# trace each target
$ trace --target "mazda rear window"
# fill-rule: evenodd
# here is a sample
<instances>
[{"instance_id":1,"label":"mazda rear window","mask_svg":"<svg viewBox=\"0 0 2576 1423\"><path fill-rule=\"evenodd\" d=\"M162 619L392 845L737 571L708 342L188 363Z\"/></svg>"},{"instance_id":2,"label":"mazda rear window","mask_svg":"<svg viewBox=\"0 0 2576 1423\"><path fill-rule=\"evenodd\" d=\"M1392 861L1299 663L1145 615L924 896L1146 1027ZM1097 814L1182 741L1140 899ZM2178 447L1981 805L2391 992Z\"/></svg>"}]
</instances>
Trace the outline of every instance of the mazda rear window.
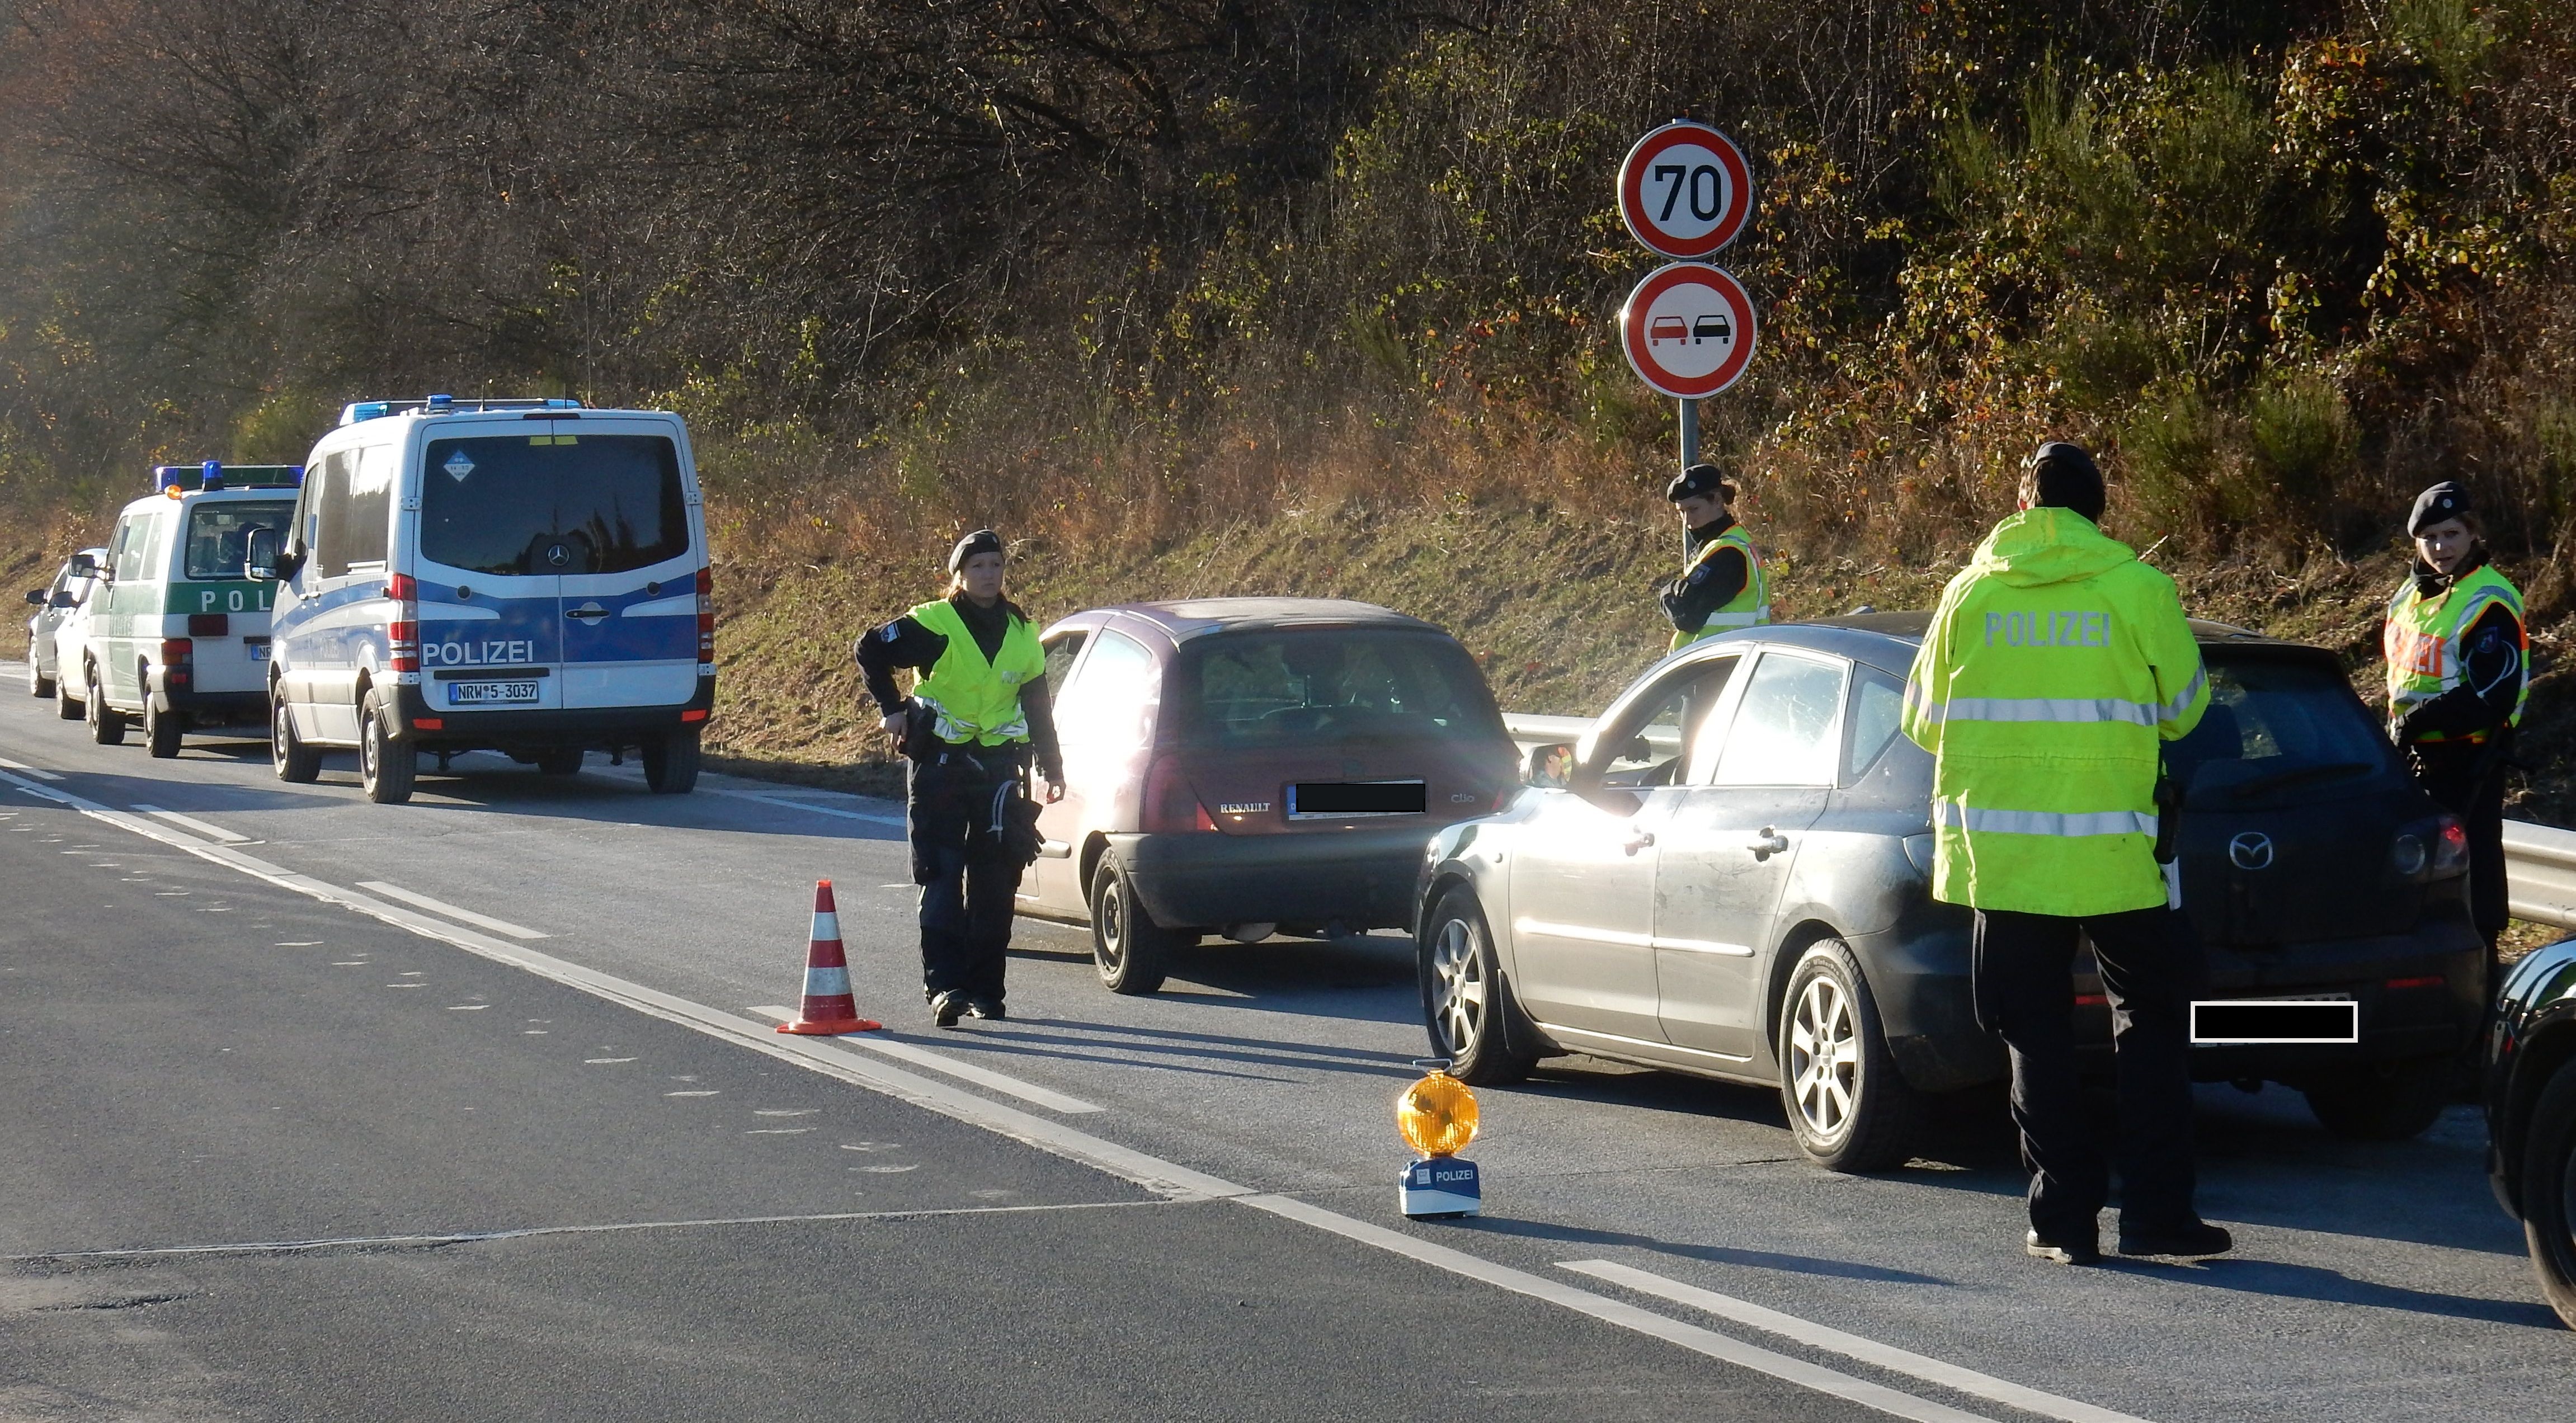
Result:
<instances>
[{"instance_id":1,"label":"mazda rear window","mask_svg":"<svg viewBox=\"0 0 2576 1423\"><path fill-rule=\"evenodd\" d=\"M432 440L424 459L419 552L423 558L448 567L494 575L540 575L623 572L664 562L689 552L688 516L676 449L671 440L657 435L540 434Z\"/></svg>"},{"instance_id":2,"label":"mazda rear window","mask_svg":"<svg viewBox=\"0 0 2576 1423\"><path fill-rule=\"evenodd\" d=\"M1503 740L1507 734L1481 674L1463 649L1443 636L1389 630L1313 629L1222 634L1194 643L1185 652L1178 685L1184 689L1178 733L1189 744L1230 748L1307 747L1348 741L1410 739Z\"/></svg>"},{"instance_id":3,"label":"mazda rear window","mask_svg":"<svg viewBox=\"0 0 2576 1423\"><path fill-rule=\"evenodd\" d=\"M2251 658L2209 666L2210 704L2192 733L2169 746L2168 759L2178 774L2190 772L2194 789L2252 791L2291 787L2292 783L2321 783L2388 767L2392 753L2385 737L2337 670L2302 660Z\"/></svg>"}]
</instances>

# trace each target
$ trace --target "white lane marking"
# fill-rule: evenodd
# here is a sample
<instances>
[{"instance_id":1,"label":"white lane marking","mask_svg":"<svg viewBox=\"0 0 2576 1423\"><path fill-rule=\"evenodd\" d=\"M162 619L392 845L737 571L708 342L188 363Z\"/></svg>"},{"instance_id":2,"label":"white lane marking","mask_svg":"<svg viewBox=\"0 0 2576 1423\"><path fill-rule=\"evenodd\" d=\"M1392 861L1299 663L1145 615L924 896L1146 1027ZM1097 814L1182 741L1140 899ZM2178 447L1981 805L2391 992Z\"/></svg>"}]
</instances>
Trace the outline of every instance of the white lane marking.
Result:
<instances>
[{"instance_id":1,"label":"white lane marking","mask_svg":"<svg viewBox=\"0 0 2576 1423\"><path fill-rule=\"evenodd\" d=\"M485 1232L337 1238L75 1251L0 1257L6 1263L241 1253L277 1253L339 1248L476 1243L549 1236L763 1225L878 1221L895 1223L940 1217L1161 1207L1173 1202L1156 1200L989 1206L678 1220L519 1228Z\"/></svg>"},{"instance_id":2,"label":"white lane marking","mask_svg":"<svg viewBox=\"0 0 2576 1423\"><path fill-rule=\"evenodd\" d=\"M523 940L550 938L546 933L482 915L389 883L380 881L360 881L357 887L487 930Z\"/></svg>"},{"instance_id":3,"label":"white lane marking","mask_svg":"<svg viewBox=\"0 0 2576 1423\"><path fill-rule=\"evenodd\" d=\"M0 766L48 782L58 782L64 779L61 775L50 771L30 766L9 758L0 757Z\"/></svg>"},{"instance_id":4,"label":"white lane marking","mask_svg":"<svg viewBox=\"0 0 2576 1423\"><path fill-rule=\"evenodd\" d=\"M1103 1170L1171 1200L1227 1199L1413 1259L1419 1263L1562 1306L1632 1331L1919 1423L1993 1423L1988 1419L1764 1349L1611 1298L1336 1213L1292 1197L1267 1194L866 1057L832 1039L782 1035L763 1024L518 945L482 936L230 849L167 833L154 824L71 794L19 783L43 799L312 898L339 905L551 981Z\"/></svg>"},{"instance_id":5,"label":"white lane marking","mask_svg":"<svg viewBox=\"0 0 2576 1423\"><path fill-rule=\"evenodd\" d=\"M639 1059L632 1057L619 1057L617 1058L593 1058L584 1060L585 1065L600 1064L619 1064L632 1062Z\"/></svg>"},{"instance_id":6,"label":"white lane marking","mask_svg":"<svg viewBox=\"0 0 2576 1423\"><path fill-rule=\"evenodd\" d=\"M697 1098L710 1097L720 1094L719 1090L703 1089L697 1090L682 1090L666 1092L665 1097L690 1098Z\"/></svg>"},{"instance_id":7,"label":"white lane marking","mask_svg":"<svg viewBox=\"0 0 2576 1423\"><path fill-rule=\"evenodd\" d=\"M1910 1375L1952 1390L2067 1423L2144 1423L2135 1416L2055 1395L1789 1315L1741 1299L1675 1281L1653 1273L1607 1260L1560 1261L1559 1267L1691 1307L1894 1372Z\"/></svg>"},{"instance_id":8,"label":"white lane marking","mask_svg":"<svg viewBox=\"0 0 2576 1423\"><path fill-rule=\"evenodd\" d=\"M867 1033L837 1035L830 1040L863 1047L895 1059L934 1070L1067 1115L1095 1113L1104 1110L1101 1106L929 1049ZM794 1021L797 1012L781 1006L752 1006L746 1010L783 1022Z\"/></svg>"},{"instance_id":9,"label":"white lane marking","mask_svg":"<svg viewBox=\"0 0 2576 1423\"><path fill-rule=\"evenodd\" d=\"M903 828L908 822L903 815L847 810L786 797L769 795L754 792L706 787L715 794L834 817Z\"/></svg>"},{"instance_id":10,"label":"white lane marking","mask_svg":"<svg viewBox=\"0 0 2576 1423\"><path fill-rule=\"evenodd\" d=\"M251 838L202 820L147 804L134 804L132 809L205 836L221 843L234 845L252 843Z\"/></svg>"},{"instance_id":11,"label":"white lane marking","mask_svg":"<svg viewBox=\"0 0 2576 1423\"><path fill-rule=\"evenodd\" d=\"M1988 1423L1992 1420L1763 1348L1614 1299L1375 1224L1342 1215L1293 1197L1256 1193L1237 1198L1240 1203L1516 1293L1543 1300L1725 1362L1920 1423Z\"/></svg>"}]
</instances>

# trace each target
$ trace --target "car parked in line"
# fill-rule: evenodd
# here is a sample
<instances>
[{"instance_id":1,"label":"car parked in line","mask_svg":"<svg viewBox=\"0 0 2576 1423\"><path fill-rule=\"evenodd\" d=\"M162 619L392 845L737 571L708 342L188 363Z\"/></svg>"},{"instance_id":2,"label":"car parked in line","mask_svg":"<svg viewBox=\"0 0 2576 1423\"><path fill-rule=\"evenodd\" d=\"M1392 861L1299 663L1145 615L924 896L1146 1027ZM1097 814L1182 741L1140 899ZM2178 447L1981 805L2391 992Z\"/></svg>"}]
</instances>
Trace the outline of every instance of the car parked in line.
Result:
<instances>
[{"instance_id":1,"label":"car parked in line","mask_svg":"<svg viewBox=\"0 0 2576 1423\"><path fill-rule=\"evenodd\" d=\"M2485 1053L2484 1095L2490 1138L2488 1162L2491 1183L2505 1210L2521 1221L2543 1296L2564 1322L2576 1329L2576 939L2566 939L2534 951L2513 966L2501 989Z\"/></svg>"},{"instance_id":2,"label":"car parked in line","mask_svg":"<svg viewBox=\"0 0 2576 1423\"><path fill-rule=\"evenodd\" d=\"M1928 613L1862 615L1728 633L1673 653L1620 694L1572 752L1565 789L1534 785L1497 813L1440 831L1422 871L1416 924L1422 1003L1433 1048L1471 1082L1510 1082L1545 1056L1573 1052L1779 1088L1800 1150L1836 1170L1880 1169L1904 1160L1928 1096L2006 1076L2002 1046L1975 1023L1969 988L1971 914L1930 899L1932 758L1898 731L1905 680ZM2210 959L2209 998L2342 997L2358 1001L2358 1044L2193 1048L2197 1079L2293 1084L2331 1131L2354 1138L2402 1138L2429 1126L2482 1019L2485 952L2464 905L2465 835L2414 783L2329 652L2214 624L2194 623L2213 687L2208 713L2167 755L2187 791L2179 842L2184 908ZM2079 960L2074 1012L2089 1067L2108 1069L2110 1013L2088 956Z\"/></svg>"},{"instance_id":3,"label":"car parked in line","mask_svg":"<svg viewBox=\"0 0 2576 1423\"><path fill-rule=\"evenodd\" d=\"M81 549L65 560L48 587L28 591L26 601L38 609L28 621L28 645L29 691L36 698L54 697L61 663L57 646L57 633L73 619L97 574L97 568L106 555L104 548Z\"/></svg>"},{"instance_id":4,"label":"car parked in line","mask_svg":"<svg viewBox=\"0 0 2576 1423\"><path fill-rule=\"evenodd\" d=\"M1428 836L1439 827L1489 810L1518 785L1516 752L1474 658L1437 626L1365 603L1306 598L1214 598L1085 610L1054 623L1042 635L1067 777L1066 799L1041 810L1042 850L1020 892L1020 912L1089 924L1101 980L1116 993L1151 993L1163 984L1173 953L1211 933L1249 944L1278 933L1327 936L1409 924L1414 877Z\"/></svg>"},{"instance_id":5,"label":"car parked in line","mask_svg":"<svg viewBox=\"0 0 2576 1423\"><path fill-rule=\"evenodd\" d=\"M251 532L283 529L290 515L301 470L290 466L227 466L211 461L199 466L160 466L153 471L154 493L121 510L83 616L78 652L60 662L60 694L78 699L95 743L120 745L130 723L140 721L150 755L175 758L187 730L262 725L269 633L269 591L243 573Z\"/></svg>"}]
</instances>

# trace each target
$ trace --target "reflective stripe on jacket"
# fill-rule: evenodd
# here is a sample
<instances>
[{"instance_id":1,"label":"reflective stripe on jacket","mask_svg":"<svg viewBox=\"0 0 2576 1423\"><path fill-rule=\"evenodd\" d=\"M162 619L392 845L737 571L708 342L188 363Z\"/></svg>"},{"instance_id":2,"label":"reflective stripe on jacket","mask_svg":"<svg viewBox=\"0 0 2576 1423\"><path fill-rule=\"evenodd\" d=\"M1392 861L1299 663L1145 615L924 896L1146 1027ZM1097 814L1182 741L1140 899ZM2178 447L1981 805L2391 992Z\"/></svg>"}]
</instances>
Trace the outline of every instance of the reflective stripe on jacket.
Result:
<instances>
[{"instance_id":1,"label":"reflective stripe on jacket","mask_svg":"<svg viewBox=\"0 0 2576 1423\"><path fill-rule=\"evenodd\" d=\"M2403 582L2389 605L2383 632L2391 729L2412 709L2462 685L2463 674L2461 639L2491 605L2501 603L2511 611L2520 637L2523 683L2508 723L2518 727L2529 695L2529 642L2522 598L2515 586L2489 564L2479 566L2433 597L2423 597L2413 577ZM2416 739L2431 742L2448 739L2442 732L2425 732ZM2471 742L2484 742L2485 732L2468 735Z\"/></svg>"},{"instance_id":2,"label":"reflective stripe on jacket","mask_svg":"<svg viewBox=\"0 0 2576 1423\"><path fill-rule=\"evenodd\" d=\"M1010 617L999 655L988 661L956 608L944 599L910 608L908 617L946 639L945 651L913 690L913 698L933 713L935 734L946 743L992 745L1029 739L1028 719L1021 705L1020 687L1044 676L1045 656L1033 627L1024 619Z\"/></svg>"},{"instance_id":3,"label":"reflective stripe on jacket","mask_svg":"<svg viewBox=\"0 0 2576 1423\"><path fill-rule=\"evenodd\" d=\"M1675 631L1669 647L1676 650L1700 639L1736 629L1770 623L1771 617L1765 574L1749 533L1739 522L1701 546L1686 566L1684 576L1723 550L1732 549L1741 554L1747 568L1745 584L1736 597L1708 616L1696 632Z\"/></svg>"},{"instance_id":4,"label":"reflective stripe on jacket","mask_svg":"<svg viewBox=\"0 0 2576 1423\"><path fill-rule=\"evenodd\" d=\"M2153 907L2167 902L2166 880L2153 857L2160 742L2185 736L2199 720L2210 696L2198 649L2171 580L2069 509L2027 510L2001 522L1942 596L1909 675L1901 724L1907 736L1934 754L1934 898L1975 907L2074 917Z\"/></svg>"}]
</instances>

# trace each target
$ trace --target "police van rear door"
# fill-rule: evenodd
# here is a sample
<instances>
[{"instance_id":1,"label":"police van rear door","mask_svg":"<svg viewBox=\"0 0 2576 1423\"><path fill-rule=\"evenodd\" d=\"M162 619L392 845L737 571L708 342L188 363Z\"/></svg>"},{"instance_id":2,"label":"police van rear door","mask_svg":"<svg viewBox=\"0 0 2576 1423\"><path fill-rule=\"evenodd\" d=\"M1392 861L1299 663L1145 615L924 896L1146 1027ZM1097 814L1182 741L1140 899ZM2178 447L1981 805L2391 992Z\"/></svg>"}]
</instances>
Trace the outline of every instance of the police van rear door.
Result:
<instances>
[{"instance_id":1,"label":"police van rear door","mask_svg":"<svg viewBox=\"0 0 2576 1423\"><path fill-rule=\"evenodd\" d=\"M413 570L418 601L424 703L435 712L561 708L561 571L571 559L556 531L553 436L546 424L458 419L430 424L417 477L419 494Z\"/></svg>"},{"instance_id":2,"label":"police van rear door","mask_svg":"<svg viewBox=\"0 0 2576 1423\"><path fill-rule=\"evenodd\" d=\"M697 571L706 564L675 422L659 415L582 415L554 420L555 529L567 553L562 592L563 705L570 709L675 706L689 701L699 685Z\"/></svg>"}]
</instances>

